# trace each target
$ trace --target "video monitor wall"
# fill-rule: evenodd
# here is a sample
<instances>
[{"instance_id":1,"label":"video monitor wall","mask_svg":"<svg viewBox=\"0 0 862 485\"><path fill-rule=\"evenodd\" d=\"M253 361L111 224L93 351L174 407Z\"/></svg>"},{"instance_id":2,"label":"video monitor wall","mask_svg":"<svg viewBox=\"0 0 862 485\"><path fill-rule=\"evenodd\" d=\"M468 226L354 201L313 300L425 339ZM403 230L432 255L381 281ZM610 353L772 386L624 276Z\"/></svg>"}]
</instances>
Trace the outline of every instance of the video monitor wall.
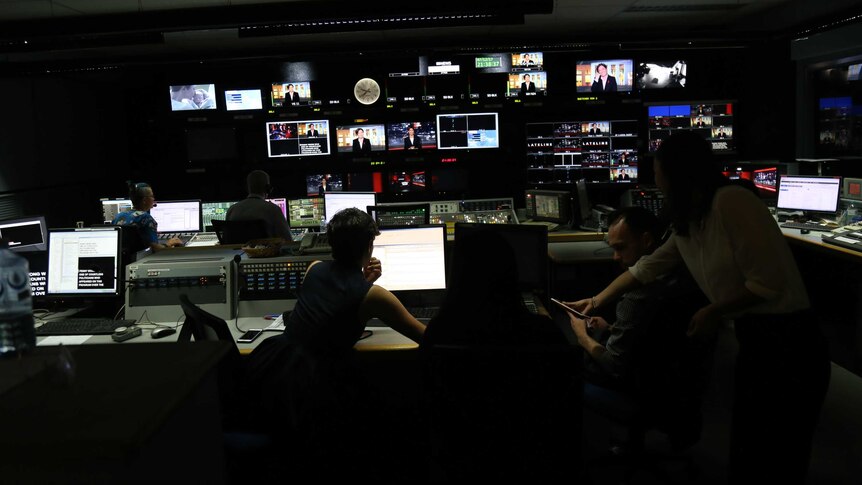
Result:
<instances>
[{"instance_id":1,"label":"video monitor wall","mask_svg":"<svg viewBox=\"0 0 862 485\"><path fill-rule=\"evenodd\" d=\"M687 64L685 60L676 60L674 61L653 61L641 62L637 64L635 84L638 89L643 90L675 88L682 88L686 87L687 77Z\"/></svg>"},{"instance_id":2,"label":"video monitor wall","mask_svg":"<svg viewBox=\"0 0 862 485\"><path fill-rule=\"evenodd\" d=\"M336 144L339 153L369 154L372 152L385 151L386 147L386 130L384 124L356 124L354 125L344 125L336 127Z\"/></svg>"},{"instance_id":3,"label":"video monitor wall","mask_svg":"<svg viewBox=\"0 0 862 485\"><path fill-rule=\"evenodd\" d=\"M435 120L427 120L425 121L417 121L394 123L386 124L386 130L387 142L389 151L412 151L434 149L437 147L437 133Z\"/></svg>"},{"instance_id":4,"label":"video monitor wall","mask_svg":"<svg viewBox=\"0 0 862 485\"><path fill-rule=\"evenodd\" d=\"M599 60L579 61L576 65L576 88L578 93L589 93L604 94L614 92L631 92L633 84L634 76L632 59L609 59L607 60Z\"/></svg>"},{"instance_id":5,"label":"video monitor wall","mask_svg":"<svg viewBox=\"0 0 862 485\"><path fill-rule=\"evenodd\" d=\"M217 102L215 84L200 84L196 85L170 85L169 92L172 111L213 110L217 109Z\"/></svg>"},{"instance_id":6,"label":"video monitor wall","mask_svg":"<svg viewBox=\"0 0 862 485\"><path fill-rule=\"evenodd\" d=\"M273 107L297 106L309 104L312 98L310 82L300 82L293 81L289 82L273 83L271 86L271 101Z\"/></svg>"},{"instance_id":7,"label":"video monitor wall","mask_svg":"<svg viewBox=\"0 0 862 485\"><path fill-rule=\"evenodd\" d=\"M240 90L225 90L224 96L225 98L225 108L227 111L262 110L262 97L260 89L244 89Z\"/></svg>"},{"instance_id":8,"label":"video monitor wall","mask_svg":"<svg viewBox=\"0 0 862 485\"><path fill-rule=\"evenodd\" d=\"M580 169L587 180L593 182L637 182L638 152L638 124L636 120L586 120L548 123L527 123L526 128L527 153L532 168L547 170L565 170Z\"/></svg>"},{"instance_id":9,"label":"video monitor wall","mask_svg":"<svg viewBox=\"0 0 862 485\"><path fill-rule=\"evenodd\" d=\"M471 113L467 114L437 114L438 142L437 148L442 149L472 149L499 148L499 133L497 113Z\"/></svg>"},{"instance_id":10,"label":"video monitor wall","mask_svg":"<svg viewBox=\"0 0 862 485\"><path fill-rule=\"evenodd\" d=\"M328 120L309 120L303 121L283 122L279 121L266 123L266 135L268 139L267 149L269 158L280 157L317 156L330 154L329 137L329 125Z\"/></svg>"},{"instance_id":11,"label":"video monitor wall","mask_svg":"<svg viewBox=\"0 0 862 485\"><path fill-rule=\"evenodd\" d=\"M663 140L676 131L685 130L698 133L711 143L713 151L717 153L727 153L736 151L733 135L733 123L734 107L732 102L724 101L714 102L652 105L648 105L649 131L649 151L656 151Z\"/></svg>"}]
</instances>

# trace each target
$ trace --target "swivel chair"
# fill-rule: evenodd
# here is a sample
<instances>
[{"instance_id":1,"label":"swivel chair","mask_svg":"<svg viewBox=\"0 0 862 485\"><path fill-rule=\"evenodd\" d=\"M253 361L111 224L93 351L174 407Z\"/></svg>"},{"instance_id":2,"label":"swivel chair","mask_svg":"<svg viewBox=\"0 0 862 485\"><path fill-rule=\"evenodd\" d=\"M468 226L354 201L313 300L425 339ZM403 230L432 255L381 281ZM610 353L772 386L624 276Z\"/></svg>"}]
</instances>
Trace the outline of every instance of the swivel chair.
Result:
<instances>
[{"instance_id":1,"label":"swivel chair","mask_svg":"<svg viewBox=\"0 0 862 485\"><path fill-rule=\"evenodd\" d=\"M254 239L261 239L268 238L269 236L264 220L235 220L227 221L214 219L212 222L213 229L216 234L220 244L242 244Z\"/></svg>"}]
</instances>

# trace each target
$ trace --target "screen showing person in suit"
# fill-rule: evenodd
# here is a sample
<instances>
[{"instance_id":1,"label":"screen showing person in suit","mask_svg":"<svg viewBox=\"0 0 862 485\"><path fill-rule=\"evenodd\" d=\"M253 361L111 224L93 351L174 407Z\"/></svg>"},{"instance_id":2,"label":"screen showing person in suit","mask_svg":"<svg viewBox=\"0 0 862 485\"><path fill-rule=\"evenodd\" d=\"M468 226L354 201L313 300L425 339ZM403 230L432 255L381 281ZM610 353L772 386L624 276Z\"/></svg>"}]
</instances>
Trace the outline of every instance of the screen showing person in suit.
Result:
<instances>
[{"instance_id":1,"label":"screen showing person in suit","mask_svg":"<svg viewBox=\"0 0 862 485\"><path fill-rule=\"evenodd\" d=\"M361 125L344 125L336 127L337 146L339 153L351 153L365 156L369 155L373 152L386 151L386 127L382 124L363 124ZM398 141L399 146L403 143L400 139Z\"/></svg>"},{"instance_id":2,"label":"screen showing person in suit","mask_svg":"<svg viewBox=\"0 0 862 485\"><path fill-rule=\"evenodd\" d=\"M425 120L421 121L414 121L394 123L388 123L386 126L386 137L389 151L399 151L404 150L415 151L432 149L436 149L436 123L432 120Z\"/></svg>"}]
</instances>

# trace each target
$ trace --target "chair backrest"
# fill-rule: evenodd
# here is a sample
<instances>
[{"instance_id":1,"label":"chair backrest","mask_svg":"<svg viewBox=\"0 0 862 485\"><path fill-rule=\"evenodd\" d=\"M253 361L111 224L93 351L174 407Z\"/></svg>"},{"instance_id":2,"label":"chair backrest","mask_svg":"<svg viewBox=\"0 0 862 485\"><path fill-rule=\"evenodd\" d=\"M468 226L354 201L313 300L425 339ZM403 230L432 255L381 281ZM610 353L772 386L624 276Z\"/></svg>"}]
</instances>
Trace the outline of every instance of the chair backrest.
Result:
<instances>
[{"instance_id":1,"label":"chair backrest","mask_svg":"<svg viewBox=\"0 0 862 485\"><path fill-rule=\"evenodd\" d=\"M229 221L213 219L211 222L218 239L221 244L241 244L254 239L262 239L270 237L267 230L265 222L259 219L249 220L233 220Z\"/></svg>"},{"instance_id":2,"label":"chair backrest","mask_svg":"<svg viewBox=\"0 0 862 485\"><path fill-rule=\"evenodd\" d=\"M581 361L579 353L568 345L433 345L426 349L424 392L426 412L429 417L433 458L453 482L477 477L486 480L495 473L501 474L498 478L525 478L535 482L537 478L561 478L571 471L574 460L580 459L581 403Z\"/></svg>"}]
</instances>

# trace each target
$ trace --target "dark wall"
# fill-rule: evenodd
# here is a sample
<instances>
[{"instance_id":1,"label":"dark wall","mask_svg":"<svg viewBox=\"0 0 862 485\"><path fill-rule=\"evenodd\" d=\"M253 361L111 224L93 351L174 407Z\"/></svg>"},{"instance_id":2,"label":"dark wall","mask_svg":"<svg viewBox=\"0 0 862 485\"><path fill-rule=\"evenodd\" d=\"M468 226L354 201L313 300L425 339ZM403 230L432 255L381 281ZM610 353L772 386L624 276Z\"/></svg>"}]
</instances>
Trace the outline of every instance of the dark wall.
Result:
<instances>
[{"instance_id":1,"label":"dark wall","mask_svg":"<svg viewBox=\"0 0 862 485\"><path fill-rule=\"evenodd\" d=\"M0 125L0 193L41 195L27 198L26 213L50 213L49 225L68 225L78 220L99 221L99 197L124 197L126 179L151 182L158 199L197 198L208 200L234 200L244 196L244 176L254 168L266 169L273 177L274 195L292 197L305 194L305 174L381 171L463 169L468 179L467 191L456 194L383 194L384 200L514 197L520 207L526 185L525 123L601 119L637 119L641 125L641 151L646 150L646 103L664 101L736 100L735 129L739 159L790 159L793 155L794 71L785 42L737 48L598 52L545 52L545 65L550 79L548 97L518 104L507 100L440 102L435 108L424 105L388 107L383 100L370 107L349 103L353 83L362 76L372 76L383 84L393 66L411 63L419 54L371 53L361 58L273 59L153 64L121 67L107 72L44 74L0 80L0 86L13 93ZM501 149L460 151L429 151L422 157L407 157L402 153L383 153L361 161L336 153L332 134L332 156L268 159L266 151L265 121L329 119L332 133L337 125L365 120L376 123L435 118L436 113L490 111L499 112ZM271 83L282 81L297 67L305 69L321 97L346 100L339 106L268 109L268 98L262 111L231 113L225 111L170 113L168 85L215 83L223 106L223 89L260 88L267 97ZM680 91L653 91L600 100L579 100L574 88L575 61L608 57L665 60L682 58L689 62L688 88ZM189 160L188 137L210 139L219 146L211 160ZM597 184L590 187L594 202L616 204L625 185ZM644 168L649 168L649 156L642 157Z\"/></svg>"}]
</instances>

